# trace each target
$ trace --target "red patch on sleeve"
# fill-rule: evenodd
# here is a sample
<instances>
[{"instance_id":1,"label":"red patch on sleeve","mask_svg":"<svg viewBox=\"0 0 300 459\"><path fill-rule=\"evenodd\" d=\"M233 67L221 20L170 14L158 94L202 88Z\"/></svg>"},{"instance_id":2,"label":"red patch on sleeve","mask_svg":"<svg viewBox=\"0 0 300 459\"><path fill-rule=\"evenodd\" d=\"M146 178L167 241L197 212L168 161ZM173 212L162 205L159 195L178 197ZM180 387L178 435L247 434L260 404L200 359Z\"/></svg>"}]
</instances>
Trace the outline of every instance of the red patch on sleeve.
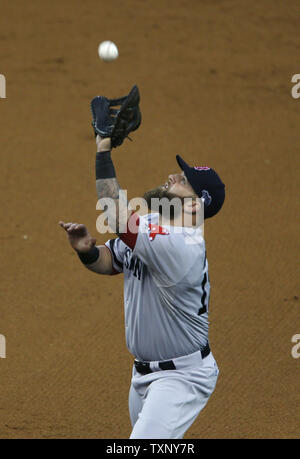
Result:
<instances>
[{"instance_id":1,"label":"red patch on sleeve","mask_svg":"<svg viewBox=\"0 0 300 459\"><path fill-rule=\"evenodd\" d=\"M135 213L132 213L128 220L127 225L127 229L126 233L122 233L119 238L128 246L133 250L135 246L138 234L139 224L139 215Z\"/></svg>"}]
</instances>

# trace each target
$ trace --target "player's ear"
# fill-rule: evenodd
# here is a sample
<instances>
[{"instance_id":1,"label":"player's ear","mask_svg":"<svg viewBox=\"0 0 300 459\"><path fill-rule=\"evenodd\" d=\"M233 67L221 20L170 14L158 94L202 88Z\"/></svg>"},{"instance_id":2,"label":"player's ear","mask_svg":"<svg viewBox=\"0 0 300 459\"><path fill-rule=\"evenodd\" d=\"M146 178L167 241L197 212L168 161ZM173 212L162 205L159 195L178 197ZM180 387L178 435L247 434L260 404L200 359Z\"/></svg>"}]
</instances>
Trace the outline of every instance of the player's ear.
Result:
<instances>
[{"instance_id":1,"label":"player's ear","mask_svg":"<svg viewBox=\"0 0 300 459\"><path fill-rule=\"evenodd\" d=\"M197 198L185 198L184 201L184 212L190 215L198 213L201 209L202 203L201 204L201 199Z\"/></svg>"}]
</instances>

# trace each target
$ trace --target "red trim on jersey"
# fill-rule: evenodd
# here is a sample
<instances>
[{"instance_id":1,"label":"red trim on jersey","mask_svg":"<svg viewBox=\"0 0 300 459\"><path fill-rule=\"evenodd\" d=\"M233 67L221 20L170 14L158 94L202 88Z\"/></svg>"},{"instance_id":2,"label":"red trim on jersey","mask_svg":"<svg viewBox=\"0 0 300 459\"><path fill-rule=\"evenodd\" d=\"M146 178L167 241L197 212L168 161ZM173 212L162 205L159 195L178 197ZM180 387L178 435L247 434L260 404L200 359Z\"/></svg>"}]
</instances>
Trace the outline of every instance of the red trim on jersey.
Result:
<instances>
[{"instance_id":1,"label":"red trim on jersey","mask_svg":"<svg viewBox=\"0 0 300 459\"><path fill-rule=\"evenodd\" d=\"M128 220L127 225L127 229L126 233L122 233L119 238L128 246L133 250L135 246L138 234L139 224L139 215L136 213L132 213Z\"/></svg>"}]
</instances>

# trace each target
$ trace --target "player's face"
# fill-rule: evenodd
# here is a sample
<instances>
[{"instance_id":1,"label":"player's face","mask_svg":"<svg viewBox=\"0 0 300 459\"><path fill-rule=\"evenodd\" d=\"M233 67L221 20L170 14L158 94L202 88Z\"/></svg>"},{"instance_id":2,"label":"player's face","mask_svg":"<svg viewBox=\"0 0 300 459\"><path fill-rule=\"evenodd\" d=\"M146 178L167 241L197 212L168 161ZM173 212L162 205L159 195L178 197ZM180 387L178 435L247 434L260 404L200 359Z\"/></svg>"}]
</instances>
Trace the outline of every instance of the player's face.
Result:
<instances>
[{"instance_id":1,"label":"player's face","mask_svg":"<svg viewBox=\"0 0 300 459\"><path fill-rule=\"evenodd\" d=\"M153 198L157 199L161 199L166 198L170 201L175 198L180 198L183 203L184 198L195 197L195 193L193 189L187 180L183 172L179 174L170 174L166 183L144 193L144 198L147 202L149 209L151 209L152 201Z\"/></svg>"},{"instance_id":2,"label":"player's face","mask_svg":"<svg viewBox=\"0 0 300 459\"><path fill-rule=\"evenodd\" d=\"M190 197L196 194L192 187L187 180L186 176L185 175L183 171L182 173L178 174L170 174L167 181L165 183L162 187L163 190L167 192L182 198L189 197Z\"/></svg>"},{"instance_id":3,"label":"player's face","mask_svg":"<svg viewBox=\"0 0 300 459\"><path fill-rule=\"evenodd\" d=\"M161 185L149 191L144 194L144 199L146 200L149 209L152 209L152 199L163 199L165 198L171 201L175 198L180 199L183 205L184 203L184 198L195 198L195 192L191 186L188 182L184 173L183 172L179 174L170 174L167 180L164 185ZM166 208L167 216L171 220L175 218L175 206L171 206L171 209L169 206ZM163 216L163 209L160 205L158 210ZM183 208L179 209L177 208L176 212L182 212Z\"/></svg>"}]
</instances>

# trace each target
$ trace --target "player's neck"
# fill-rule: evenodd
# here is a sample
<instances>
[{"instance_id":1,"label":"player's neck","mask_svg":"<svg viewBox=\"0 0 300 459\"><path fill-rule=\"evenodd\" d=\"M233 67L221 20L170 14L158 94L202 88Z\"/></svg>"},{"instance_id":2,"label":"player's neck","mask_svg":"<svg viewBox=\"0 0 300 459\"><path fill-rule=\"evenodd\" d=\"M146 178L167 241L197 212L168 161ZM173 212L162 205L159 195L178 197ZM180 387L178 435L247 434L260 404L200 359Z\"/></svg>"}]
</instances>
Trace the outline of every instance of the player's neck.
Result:
<instances>
[{"instance_id":1,"label":"player's neck","mask_svg":"<svg viewBox=\"0 0 300 459\"><path fill-rule=\"evenodd\" d=\"M184 213L183 214L178 216L173 219L165 218L161 215L160 216L159 224L162 226L167 226L182 227L197 228L199 225L195 214L192 215Z\"/></svg>"}]
</instances>

